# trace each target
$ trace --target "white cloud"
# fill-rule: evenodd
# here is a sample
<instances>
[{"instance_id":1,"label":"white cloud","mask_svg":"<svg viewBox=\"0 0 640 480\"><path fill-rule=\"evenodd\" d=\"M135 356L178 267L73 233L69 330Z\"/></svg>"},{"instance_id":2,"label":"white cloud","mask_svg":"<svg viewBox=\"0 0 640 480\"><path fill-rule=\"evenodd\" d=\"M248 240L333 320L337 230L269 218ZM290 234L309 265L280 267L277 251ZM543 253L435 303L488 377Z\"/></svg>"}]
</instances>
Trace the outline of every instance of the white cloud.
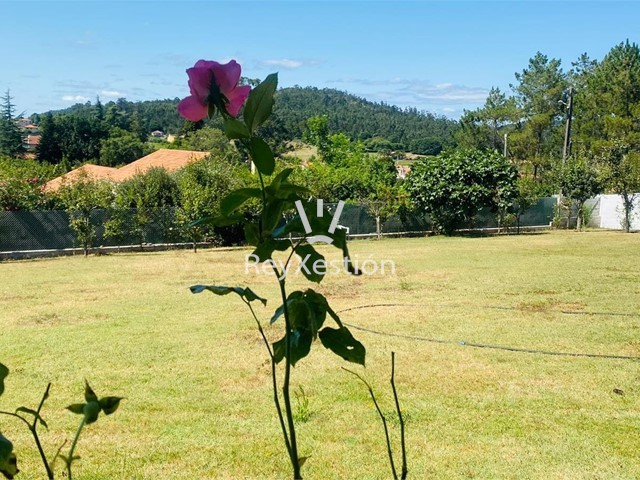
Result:
<instances>
[{"instance_id":1,"label":"white cloud","mask_svg":"<svg viewBox=\"0 0 640 480\"><path fill-rule=\"evenodd\" d=\"M122 93L114 90L101 90L100 92L100 96L107 97L119 98L124 96Z\"/></svg>"},{"instance_id":2,"label":"white cloud","mask_svg":"<svg viewBox=\"0 0 640 480\"><path fill-rule=\"evenodd\" d=\"M405 88L406 92L424 100L440 103L481 103L485 101L489 92L488 89L480 87L472 87L447 83L431 85L427 83L410 83Z\"/></svg>"},{"instance_id":3,"label":"white cloud","mask_svg":"<svg viewBox=\"0 0 640 480\"><path fill-rule=\"evenodd\" d=\"M85 102L90 99L89 98L81 95L64 95L63 97L62 95L62 100L66 102Z\"/></svg>"},{"instance_id":4,"label":"white cloud","mask_svg":"<svg viewBox=\"0 0 640 480\"><path fill-rule=\"evenodd\" d=\"M260 64L267 67L279 67L287 69L294 69L299 68L304 66L308 66L317 65L319 62L315 60L310 60L292 59L285 58L281 59L272 59L261 61Z\"/></svg>"}]
</instances>

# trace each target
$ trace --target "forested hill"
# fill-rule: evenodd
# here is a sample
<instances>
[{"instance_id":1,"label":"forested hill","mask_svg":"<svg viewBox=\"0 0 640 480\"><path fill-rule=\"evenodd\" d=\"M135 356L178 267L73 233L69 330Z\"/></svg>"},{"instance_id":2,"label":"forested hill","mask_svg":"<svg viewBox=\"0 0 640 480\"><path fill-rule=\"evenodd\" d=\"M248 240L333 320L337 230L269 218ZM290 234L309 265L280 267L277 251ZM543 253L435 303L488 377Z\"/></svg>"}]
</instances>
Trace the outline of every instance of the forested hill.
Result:
<instances>
[{"instance_id":1,"label":"forested hill","mask_svg":"<svg viewBox=\"0 0 640 480\"><path fill-rule=\"evenodd\" d=\"M453 133L457 127L457 122L413 109L405 109L385 104L371 102L353 95L333 89L319 89L312 87L294 87L280 90L276 102L275 119L292 138L302 138L308 117L326 114L329 133L344 133L353 139L361 140L374 149L388 148L428 154L439 148L453 144Z\"/></svg>"},{"instance_id":2,"label":"forested hill","mask_svg":"<svg viewBox=\"0 0 640 480\"><path fill-rule=\"evenodd\" d=\"M312 87L292 87L278 90L274 114L265 133L279 142L303 138L308 117L326 114L329 133L344 133L351 138L363 141L367 147L373 150L391 149L427 154L437 153L444 146L453 145L453 133L457 128L458 122L414 109L405 109L381 103L371 102L353 95L333 89L320 89ZM179 99L172 99L137 102L130 102L123 99L105 104L101 107L104 115L121 117L125 125L127 118L135 117L147 133L158 129L170 134L183 130L184 122L177 113L176 106ZM76 104L68 109L52 112L58 114L96 115L96 104Z\"/></svg>"}]
</instances>

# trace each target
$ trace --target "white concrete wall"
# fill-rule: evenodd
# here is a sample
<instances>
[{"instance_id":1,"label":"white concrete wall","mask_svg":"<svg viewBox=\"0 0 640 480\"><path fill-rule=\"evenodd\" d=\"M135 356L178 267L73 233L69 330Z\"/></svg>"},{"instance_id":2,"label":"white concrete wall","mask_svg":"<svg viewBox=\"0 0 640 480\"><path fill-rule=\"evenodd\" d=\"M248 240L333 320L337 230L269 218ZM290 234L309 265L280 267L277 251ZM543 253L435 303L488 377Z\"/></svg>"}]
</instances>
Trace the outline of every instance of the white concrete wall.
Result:
<instances>
[{"instance_id":1,"label":"white concrete wall","mask_svg":"<svg viewBox=\"0 0 640 480\"><path fill-rule=\"evenodd\" d=\"M608 194L610 195L601 195L597 197L599 204L599 211L598 215L600 228L622 230L622 221L624 214L624 208L622 198L618 195ZM631 230L640 230L640 195L637 195L634 202L634 208L632 214ZM598 208L593 212L595 218Z\"/></svg>"}]
</instances>

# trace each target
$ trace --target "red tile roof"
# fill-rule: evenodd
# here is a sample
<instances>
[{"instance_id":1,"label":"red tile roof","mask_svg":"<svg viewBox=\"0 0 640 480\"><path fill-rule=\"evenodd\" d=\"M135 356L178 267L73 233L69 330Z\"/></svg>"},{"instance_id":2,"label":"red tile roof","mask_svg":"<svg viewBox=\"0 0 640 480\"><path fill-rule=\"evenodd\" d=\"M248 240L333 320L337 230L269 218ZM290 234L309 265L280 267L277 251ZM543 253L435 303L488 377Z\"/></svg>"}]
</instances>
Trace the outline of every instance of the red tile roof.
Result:
<instances>
[{"instance_id":1,"label":"red tile roof","mask_svg":"<svg viewBox=\"0 0 640 480\"><path fill-rule=\"evenodd\" d=\"M144 173L150 169L156 167L164 168L168 172L174 172L184 167L192 162L200 160L209 155L207 152L202 152L182 150L164 149L160 149L140 159L118 169L114 168L87 164L64 175L56 178L46 183L43 188L45 192L52 192L57 190L63 183L68 183L84 174L94 180L108 180L117 183L123 182L131 178L138 173Z\"/></svg>"},{"instance_id":2,"label":"red tile roof","mask_svg":"<svg viewBox=\"0 0 640 480\"><path fill-rule=\"evenodd\" d=\"M58 177L53 179L43 185L43 191L48 192L54 192L59 189L62 185L71 183L81 177L85 176L93 180L106 180L111 178L111 175L118 170L114 168L87 164Z\"/></svg>"}]
</instances>

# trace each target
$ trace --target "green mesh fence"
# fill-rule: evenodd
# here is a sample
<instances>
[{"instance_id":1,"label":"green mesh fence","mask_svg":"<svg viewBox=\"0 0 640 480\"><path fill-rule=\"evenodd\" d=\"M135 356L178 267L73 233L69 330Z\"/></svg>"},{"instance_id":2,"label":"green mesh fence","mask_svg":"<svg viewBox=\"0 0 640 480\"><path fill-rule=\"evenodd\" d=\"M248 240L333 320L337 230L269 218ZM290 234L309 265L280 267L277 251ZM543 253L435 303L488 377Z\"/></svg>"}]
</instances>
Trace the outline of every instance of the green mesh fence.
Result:
<instances>
[{"instance_id":1,"label":"green mesh fence","mask_svg":"<svg viewBox=\"0 0 640 480\"><path fill-rule=\"evenodd\" d=\"M75 235L69 224L69 214L63 211L19 211L15 212L0 212L0 251L19 251L61 249L80 247ZM158 213L143 228L136 228L135 216L137 212L133 210L126 212L119 220L124 224L121 230L129 233L120 237L108 237L105 233L105 225L109 219L108 211L96 210L91 213L91 222L96 228L96 238L92 241L93 246L111 246L192 242L180 231L175 222L175 211L171 208ZM368 235L376 233L376 220L362 205L346 204L340 217L339 226L348 229L350 235ZM383 233L427 232L431 230L432 226L428 216L408 215L398 215L385 220L381 225ZM549 225L553 216L553 208L557 199L549 197L541 199L538 203L523 214L520 219L520 227ZM497 224L495 214L483 209L475 219L475 228L495 228ZM222 234L227 243L236 243L239 239L238 232L229 231ZM326 205L332 213L336 205Z\"/></svg>"}]
</instances>

